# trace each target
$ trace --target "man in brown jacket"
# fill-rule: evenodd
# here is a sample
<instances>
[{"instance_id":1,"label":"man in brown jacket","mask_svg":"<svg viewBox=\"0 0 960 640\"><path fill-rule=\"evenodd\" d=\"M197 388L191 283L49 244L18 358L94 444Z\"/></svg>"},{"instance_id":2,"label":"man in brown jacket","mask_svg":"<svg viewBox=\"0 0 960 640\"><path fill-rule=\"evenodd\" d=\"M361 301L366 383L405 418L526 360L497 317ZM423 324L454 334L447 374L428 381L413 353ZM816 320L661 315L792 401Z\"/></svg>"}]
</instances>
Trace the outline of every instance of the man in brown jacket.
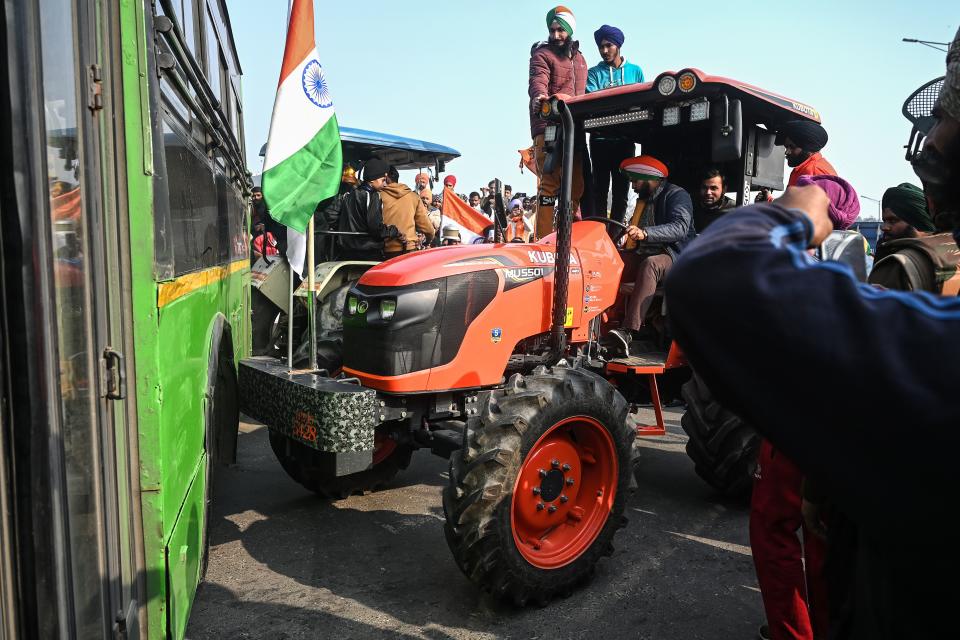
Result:
<instances>
[{"instance_id":1,"label":"man in brown jacket","mask_svg":"<svg viewBox=\"0 0 960 640\"><path fill-rule=\"evenodd\" d=\"M433 238L435 233L426 208L418 195L404 184L399 183L399 174L395 167L390 166L387 176L387 184L380 193L383 204L383 224L395 226L402 235L402 239L387 238L384 242L384 257L389 259L407 252L419 249L418 232L425 236L427 246Z\"/></svg>"},{"instance_id":2,"label":"man in brown jacket","mask_svg":"<svg viewBox=\"0 0 960 640\"><path fill-rule=\"evenodd\" d=\"M572 39L576 23L573 13L565 6L558 6L547 13L546 20L549 31L549 41L534 44L531 51L528 94L530 98L530 116L535 160L540 187L537 203L536 234L539 239L553 231L554 208L559 191L561 168L558 162L548 174L543 171L545 161L544 136L548 123L540 115L541 103L552 96L560 94L571 96L582 95L585 91L588 70L586 62L579 50L579 43ZM574 171L572 186L572 209L576 210L584 189L579 152L574 157Z\"/></svg>"}]
</instances>

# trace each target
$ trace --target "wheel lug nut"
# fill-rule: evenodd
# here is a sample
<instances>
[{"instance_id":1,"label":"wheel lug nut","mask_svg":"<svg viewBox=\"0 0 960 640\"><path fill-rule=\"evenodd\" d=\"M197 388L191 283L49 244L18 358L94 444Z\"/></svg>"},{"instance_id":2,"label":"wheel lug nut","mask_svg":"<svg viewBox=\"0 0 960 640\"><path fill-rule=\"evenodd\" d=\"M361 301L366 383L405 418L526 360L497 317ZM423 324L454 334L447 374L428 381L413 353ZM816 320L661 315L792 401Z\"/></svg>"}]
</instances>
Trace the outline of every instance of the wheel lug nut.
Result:
<instances>
[{"instance_id":1,"label":"wheel lug nut","mask_svg":"<svg viewBox=\"0 0 960 640\"><path fill-rule=\"evenodd\" d=\"M545 478L547 476L547 472L543 469L539 469L538 471L539 475L541 478Z\"/></svg>"},{"instance_id":2,"label":"wheel lug nut","mask_svg":"<svg viewBox=\"0 0 960 640\"><path fill-rule=\"evenodd\" d=\"M551 466L555 469L560 467L560 463L559 460L555 459L554 458L551 462Z\"/></svg>"},{"instance_id":3,"label":"wheel lug nut","mask_svg":"<svg viewBox=\"0 0 960 640\"><path fill-rule=\"evenodd\" d=\"M602 490L597 490L596 496L601 497L603 496L603 490L601 489Z\"/></svg>"},{"instance_id":4,"label":"wheel lug nut","mask_svg":"<svg viewBox=\"0 0 960 640\"><path fill-rule=\"evenodd\" d=\"M543 510L545 505L542 503L538 503L536 507L537 511L541 511Z\"/></svg>"},{"instance_id":5,"label":"wheel lug nut","mask_svg":"<svg viewBox=\"0 0 960 640\"><path fill-rule=\"evenodd\" d=\"M556 505L550 505L548 509L549 513L553 513L558 510Z\"/></svg>"},{"instance_id":6,"label":"wheel lug nut","mask_svg":"<svg viewBox=\"0 0 960 640\"><path fill-rule=\"evenodd\" d=\"M560 497L560 501L561 503L565 503L568 501L568 497L565 495L561 495Z\"/></svg>"},{"instance_id":7,"label":"wheel lug nut","mask_svg":"<svg viewBox=\"0 0 960 640\"><path fill-rule=\"evenodd\" d=\"M532 490L534 495L538 495L541 493L541 489L538 487L533 487L533 489Z\"/></svg>"},{"instance_id":8,"label":"wheel lug nut","mask_svg":"<svg viewBox=\"0 0 960 640\"><path fill-rule=\"evenodd\" d=\"M569 486L573 486L575 483L574 479L572 478L567 478L566 480L566 484Z\"/></svg>"},{"instance_id":9,"label":"wheel lug nut","mask_svg":"<svg viewBox=\"0 0 960 640\"><path fill-rule=\"evenodd\" d=\"M566 472L569 471L570 471L571 467L569 464L565 463L562 466L562 470Z\"/></svg>"}]
</instances>

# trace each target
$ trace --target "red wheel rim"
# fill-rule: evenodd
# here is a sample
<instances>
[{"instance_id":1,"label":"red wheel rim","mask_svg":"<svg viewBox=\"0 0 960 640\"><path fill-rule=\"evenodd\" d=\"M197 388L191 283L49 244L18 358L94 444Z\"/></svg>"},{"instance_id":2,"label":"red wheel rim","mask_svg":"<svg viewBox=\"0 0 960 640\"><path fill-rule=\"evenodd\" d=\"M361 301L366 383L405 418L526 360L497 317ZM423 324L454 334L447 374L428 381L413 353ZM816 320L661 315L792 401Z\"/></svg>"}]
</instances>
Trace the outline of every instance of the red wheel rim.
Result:
<instances>
[{"instance_id":1,"label":"red wheel rim","mask_svg":"<svg viewBox=\"0 0 960 640\"><path fill-rule=\"evenodd\" d=\"M617 490L618 468L615 444L611 435L595 418L576 416L558 422L539 438L524 460L514 487L511 508L511 522L514 541L520 553L530 564L543 569L555 569L573 562L591 546L605 525L612 509Z\"/></svg>"},{"instance_id":2,"label":"red wheel rim","mask_svg":"<svg viewBox=\"0 0 960 640\"><path fill-rule=\"evenodd\" d=\"M398 445L396 440L390 437L388 433L380 429L375 431L375 444L371 462L374 466L384 461L394 452Z\"/></svg>"}]
</instances>

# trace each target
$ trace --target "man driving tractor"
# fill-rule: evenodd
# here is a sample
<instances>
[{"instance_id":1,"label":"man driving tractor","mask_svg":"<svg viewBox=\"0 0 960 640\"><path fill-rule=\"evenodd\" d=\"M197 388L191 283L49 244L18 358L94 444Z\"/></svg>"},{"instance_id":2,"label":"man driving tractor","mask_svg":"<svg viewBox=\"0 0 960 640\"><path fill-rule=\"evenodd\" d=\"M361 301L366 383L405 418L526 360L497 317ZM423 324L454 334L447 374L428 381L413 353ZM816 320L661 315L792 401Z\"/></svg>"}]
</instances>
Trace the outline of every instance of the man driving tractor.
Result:
<instances>
[{"instance_id":1,"label":"man driving tractor","mask_svg":"<svg viewBox=\"0 0 960 640\"><path fill-rule=\"evenodd\" d=\"M664 279L683 247L695 234L692 222L692 202L688 193L680 187L666 181L669 174L667 166L649 154L623 160L619 170L630 179L638 198L631 218L623 217L627 228L620 255L624 262L623 282L634 282L634 290L628 301L623 324L613 332L627 344L637 338L658 285Z\"/></svg>"}]
</instances>

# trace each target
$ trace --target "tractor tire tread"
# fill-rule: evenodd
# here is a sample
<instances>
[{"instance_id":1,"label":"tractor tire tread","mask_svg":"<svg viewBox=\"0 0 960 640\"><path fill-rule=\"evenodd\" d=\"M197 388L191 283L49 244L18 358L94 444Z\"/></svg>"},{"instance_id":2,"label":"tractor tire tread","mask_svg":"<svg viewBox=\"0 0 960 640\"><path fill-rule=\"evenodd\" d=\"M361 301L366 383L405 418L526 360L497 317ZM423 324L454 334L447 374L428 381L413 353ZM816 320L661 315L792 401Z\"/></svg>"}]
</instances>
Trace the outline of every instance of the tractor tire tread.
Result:
<instances>
[{"instance_id":1,"label":"tractor tire tread","mask_svg":"<svg viewBox=\"0 0 960 640\"><path fill-rule=\"evenodd\" d=\"M464 433L464 447L450 457L448 486L444 489L443 504L446 517L445 536L459 568L470 580L494 596L521 606L531 603L545 605L554 597L565 596L591 576L599 559L612 553L612 537L626 522L622 512L633 485L635 431L627 420L628 403L605 380L584 370L565 367L538 367L528 376L512 375L505 387L492 392L476 419L468 420ZM574 407L599 419L612 435L620 458L617 496L607 521L594 543L570 564L553 570L542 570L528 563L516 548L510 523L512 489L525 455L542 434Z\"/></svg>"}]
</instances>

